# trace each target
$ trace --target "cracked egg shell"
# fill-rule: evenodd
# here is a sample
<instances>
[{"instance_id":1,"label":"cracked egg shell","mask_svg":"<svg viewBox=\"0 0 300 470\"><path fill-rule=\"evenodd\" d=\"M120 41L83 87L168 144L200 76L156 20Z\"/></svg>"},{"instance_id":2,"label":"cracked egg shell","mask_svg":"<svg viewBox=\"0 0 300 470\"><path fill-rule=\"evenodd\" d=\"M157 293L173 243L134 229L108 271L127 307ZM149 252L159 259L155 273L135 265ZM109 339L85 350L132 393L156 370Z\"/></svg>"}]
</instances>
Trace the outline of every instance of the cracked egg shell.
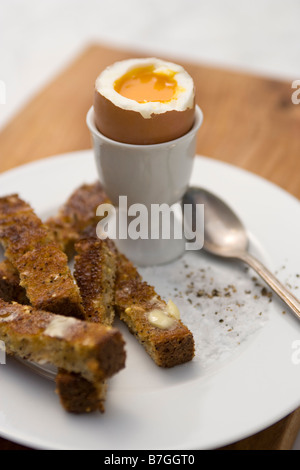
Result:
<instances>
[{"instance_id":1,"label":"cracked egg shell","mask_svg":"<svg viewBox=\"0 0 300 470\"><path fill-rule=\"evenodd\" d=\"M190 75L179 65L154 58L146 58L144 59L133 59L117 62L105 69L98 77L95 84L94 104L95 122L96 126L101 133L112 140L130 144L143 145L156 144L176 139L187 133L193 127L195 112L195 98L194 83Z\"/></svg>"}]
</instances>

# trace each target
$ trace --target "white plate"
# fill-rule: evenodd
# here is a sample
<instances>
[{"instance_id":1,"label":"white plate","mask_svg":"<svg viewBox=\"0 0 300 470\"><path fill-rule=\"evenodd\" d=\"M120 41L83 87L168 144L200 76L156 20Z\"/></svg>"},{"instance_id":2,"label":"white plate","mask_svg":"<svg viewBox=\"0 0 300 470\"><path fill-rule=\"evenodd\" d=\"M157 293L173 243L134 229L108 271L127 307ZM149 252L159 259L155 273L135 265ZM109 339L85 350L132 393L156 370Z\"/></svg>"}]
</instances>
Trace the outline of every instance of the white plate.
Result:
<instances>
[{"instance_id":1,"label":"white plate","mask_svg":"<svg viewBox=\"0 0 300 470\"><path fill-rule=\"evenodd\" d=\"M54 391L54 383L36 374L11 358L7 358L7 365L0 365L0 434L9 439L35 448L48 449L169 449L213 449L230 443L262 430L300 406L300 364L293 360L295 341L300 341L300 324L274 295L270 303L252 279L253 273L247 272L241 264L220 262L201 253L191 253L173 265L141 270L145 277L156 285L163 296L173 295L183 311L183 318L196 335L197 353L194 362L166 370L158 368L122 325L117 322L127 342L127 367L113 378L110 382L105 414L74 416L64 412ZM225 199L238 212L251 236L251 248L283 282L289 283L296 294L300 283L300 258L299 251L300 229L300 205L297 200L274 185L252 174L209 158L201 157L196 159L191 183L206 187ZM31 203L39 215L44 218L55 212L74 189L84 182L91 182L97 179L92 151L81 151L48 159L21 167L0 175L0 195L16 192ZM197 288L207 290L216 286L222 294L213 298L197 297Z\"/></svg>"}]
</instances>

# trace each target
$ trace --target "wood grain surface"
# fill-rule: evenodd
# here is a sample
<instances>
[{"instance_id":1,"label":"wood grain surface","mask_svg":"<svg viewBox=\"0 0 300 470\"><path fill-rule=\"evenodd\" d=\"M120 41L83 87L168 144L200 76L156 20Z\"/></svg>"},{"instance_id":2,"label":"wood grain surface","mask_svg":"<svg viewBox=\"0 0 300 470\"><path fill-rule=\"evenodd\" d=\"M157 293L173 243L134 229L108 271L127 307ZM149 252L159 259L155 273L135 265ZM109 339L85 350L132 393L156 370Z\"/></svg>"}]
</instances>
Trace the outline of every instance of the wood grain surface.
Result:
<instances>
[{"instance_id":1,"label":"wood grain surface","mask_svg":"<svg viewBox=\"0 0 300 470\"><path fill-rule=\"evenodd\" d=\"M197 91L197 101L204 113L204 123L198 135L197 153L244 168L265 178L281 187L296 197L300 199L300 105L294 105L291 100L291 84L271 79L180 61L194 79ZM87 111L92 104L94 81L103 68L117 60L141 56L140 52L119 50L102 45L92 45L85 50L66 69L19 112L0 134L0 173L17 166L52 155L82 149L91 148L91 140L85 121ZM291 449L300 426L300 408L293 413L264 431L225 448L229 450L286 450ZM27 448L0 438L0 450L22 450ZM174 57L161 57L176 61Z\"/></svg>"}]
</instances>

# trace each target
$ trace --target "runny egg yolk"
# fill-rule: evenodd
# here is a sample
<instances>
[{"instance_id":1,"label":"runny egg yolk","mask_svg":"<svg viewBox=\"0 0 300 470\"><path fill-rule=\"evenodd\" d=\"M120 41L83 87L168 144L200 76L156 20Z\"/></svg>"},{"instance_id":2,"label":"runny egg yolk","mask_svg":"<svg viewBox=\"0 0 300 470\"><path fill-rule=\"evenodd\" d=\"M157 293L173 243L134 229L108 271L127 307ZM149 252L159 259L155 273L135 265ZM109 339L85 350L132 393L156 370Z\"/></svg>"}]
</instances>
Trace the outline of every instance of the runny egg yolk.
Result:
<instances>
[{"instance_id":1,"label":"runny egg yolk","mask_svg":"<svg viewBox=\"0 0 300 470\"><path fill-rule=\"evenodd\" d=\"M140 103L151 102L167 102L174 98L178 87L178 85L174 77L175 73L171 71L161 72L155 71L154 66L149 67L139 68L131 70L115 81L114 88L118 93L127 98Z\"/></svg>"}]
</instances>

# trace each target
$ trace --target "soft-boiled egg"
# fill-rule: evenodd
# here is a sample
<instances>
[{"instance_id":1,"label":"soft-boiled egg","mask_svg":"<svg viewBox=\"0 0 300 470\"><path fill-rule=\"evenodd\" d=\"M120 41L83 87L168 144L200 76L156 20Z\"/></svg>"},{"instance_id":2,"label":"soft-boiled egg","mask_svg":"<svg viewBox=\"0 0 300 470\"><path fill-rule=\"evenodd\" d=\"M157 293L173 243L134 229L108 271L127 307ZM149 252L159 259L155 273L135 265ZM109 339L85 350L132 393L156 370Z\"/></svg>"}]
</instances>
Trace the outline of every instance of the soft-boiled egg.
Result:
<instances>
[{"instance_id":1,"label":"soft-boiled egg","mask_svg":"<svg viewBox=\"0 0 300 470\"><path fill-rule=\"evenodd\" d=\"M106 68L96 79L94 101L95 124L99 131L107 137L113 140L125 143L142 145L151 144L156 144L173 140L187 133L193 127L195 112L195 98L194 83L191 77L182 66L155 58L143 58L120 61Z\"/></svg>"}]
</instances>

